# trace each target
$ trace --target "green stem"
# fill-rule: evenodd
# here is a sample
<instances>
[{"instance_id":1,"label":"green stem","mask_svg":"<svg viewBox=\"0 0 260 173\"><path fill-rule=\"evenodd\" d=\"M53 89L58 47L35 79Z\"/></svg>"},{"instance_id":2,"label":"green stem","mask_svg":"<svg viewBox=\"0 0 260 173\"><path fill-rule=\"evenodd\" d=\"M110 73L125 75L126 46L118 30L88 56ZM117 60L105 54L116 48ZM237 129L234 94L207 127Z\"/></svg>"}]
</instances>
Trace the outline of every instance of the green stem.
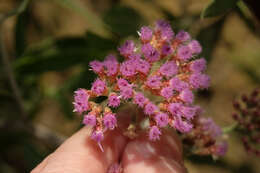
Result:
<instances>
[{"instance_id":1,"label":"green stem","mask_svg":"<svg viewBox=\"0 0 260 173\"><path fill-rule=\"evenodd\" d=\"M222 128L223 133L229 133L233 131L237 128L238 124L239 123L233 123L232 125Z\"/></svg>"},{"instance_id":2,"label":"green stem","mask_svg":"<svg viewBox=\"0 0 260 173\"><path fill-rule=\"evenodd\" d=\"M17 8L13 10L8 12L9 13L3 14L0 18L0 25L2 25L2 24L7 18L17 15L22 14L20 13L24 12L28 5L30 0L24 0L24 2L23 0Z\"/></svg>"}]
</instances>

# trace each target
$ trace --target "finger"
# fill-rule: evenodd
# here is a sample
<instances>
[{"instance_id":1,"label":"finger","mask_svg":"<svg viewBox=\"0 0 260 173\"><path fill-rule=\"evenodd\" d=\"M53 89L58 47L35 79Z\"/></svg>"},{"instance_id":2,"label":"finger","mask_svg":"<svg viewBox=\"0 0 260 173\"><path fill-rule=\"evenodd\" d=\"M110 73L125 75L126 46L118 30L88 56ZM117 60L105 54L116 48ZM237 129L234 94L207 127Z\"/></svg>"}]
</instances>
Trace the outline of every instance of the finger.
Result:
<instances>
[{"instance_id":1,"label":"finger","mask_svg":"<svg viewBox=\"0 0 260 173\"><path fill-rule=\"evenodd\" d=\"M186 172L185 168L183 164L182 154L182 150L180 142L176 134L172 132L166 131L168 132L164 132L160 140L153 142L147 139L147 134L142 135L137 139L128 143L123 154L122 165L124 169L124 173L144 173L142 172L156 173L160 172L167 173L184 173Z\"/></svg>"},{"instance_id":2,"label":"finger","mask_svg":"<svg viewBox=\"0 0 260 173\"><path fill-rule=\"evenodd\" d=\"M71 137L63 144L48 158L47 163L44 167L39 173L56 173L60 172L65 173L83 173L90 172L101 173L105 173L110 165L118 160L121 153L126 143L126 138L121 135L117 130L109 131L105 133L105 137L102 143L104 147L104 152L102 152L96 142L89 138L91 131L89 128L85 127Z\"/></svg>"}]
</instances>

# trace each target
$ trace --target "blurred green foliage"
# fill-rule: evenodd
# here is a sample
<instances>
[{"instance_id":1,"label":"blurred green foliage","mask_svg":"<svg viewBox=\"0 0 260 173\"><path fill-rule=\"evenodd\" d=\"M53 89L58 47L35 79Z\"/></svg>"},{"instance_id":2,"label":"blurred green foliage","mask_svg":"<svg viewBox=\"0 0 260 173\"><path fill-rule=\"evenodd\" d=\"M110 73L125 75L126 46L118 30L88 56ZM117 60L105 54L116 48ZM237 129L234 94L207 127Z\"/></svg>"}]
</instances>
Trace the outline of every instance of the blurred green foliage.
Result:
<instances>
[{"instance_id":1,"label":"blurred green foliage","mask_svg":"<svg viewBox=\"0 0 260 173\"><path fill-rule=\"evenodd\" d=\"M203 11L201 15L202 18L207 17L214 17L220 15L224 15L224 14L232 9L234 9L239 0L212 0L212 1Z\"/></svg>"},{"instance_id":2,"label":"blurred green foliage","mask_svg":"<svg viewBox=\"0 0 260 173\"><path fill-rule=\"evenodd\" d=\"M137 30L143 25L150 22L132 6L123 4L118 1L110 1L106 8L98 13L86 5L84 6L73 0L57 0L48 2L52 5L57 4L72 10L79 15L83 16L89 28L84 35L78 36L71 36L54 37L50 34L36 41L29 41L32 24L41 33L47 29L38 24L35 15L38 12L34 8L38 2L34 1L30 1L25 11L18 14L13 32L14 38L14 50L13 54L15 58L9 58L12 70L23 99L26 117L21 116L18 107L17 99L14 95L6 69L5 65L1 60L0 67L0 136L1 140L0 147L0 172L28 172L40 162L48 153L52 152L57 146L55 140L53 143L47 138L40 137L35 134L34 126L34 122L41 106L41 101L48 97L57 101L66 119L71 120L74 116L72 109L71 98L74 90L78 88L88 88L95 77L93 73L88 70L88 62L94 59L102 59L109 53L115 51L119 43L129 37L137 36ZM219 40L220 40L224 24L229 15L236 12L257 37L259 28L254 25L254 18L249 17L245 12L244 7L247 5L238 3L238 0L214 0L199 14L184 14L176 16L170 11L162 8L154 1L144 1L158 7L161 13L173 23L176 31L183 29L192 30L194 26L198 22L203 22L208 17L215 17L213 21L206 25L201 26L193 36L197 38L204 48L203 55L207 60L209 64L212 59L212 55ZM71 75L60 85L52 90L45 92L41 89L40 82L42 75L48 72L61 72L72 71L76 66L79 70ZM253 79L255 83L260 83L259 75L253 69L247 68L242 64L240 69L247 73ZM241 169L231 169L232 172L245 172L245 169L249 172L254 172L248 168ZM223 166L223 160L214 166ZM203 160L203 164L211 161ZM2 49L1 55L3 58L3 51L7 51ZM194 159L197 163L200 160ZM204 19L200 19L200 14ZM91 1L93 6L96 4ZM1 33L3 37L6 34ZM2 41L1 44L7 44ZM192 157L190 160L195 161Z\"/></svg>"}]
</instances>

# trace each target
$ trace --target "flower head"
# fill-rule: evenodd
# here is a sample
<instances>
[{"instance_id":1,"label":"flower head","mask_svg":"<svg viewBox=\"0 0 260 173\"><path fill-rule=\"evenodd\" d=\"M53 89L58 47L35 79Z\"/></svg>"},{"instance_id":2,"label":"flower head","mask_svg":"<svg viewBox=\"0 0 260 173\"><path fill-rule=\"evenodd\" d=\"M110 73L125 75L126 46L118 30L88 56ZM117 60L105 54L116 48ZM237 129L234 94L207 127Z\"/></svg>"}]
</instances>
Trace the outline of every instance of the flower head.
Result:
<instances>
[{"instance_id":1,"label":"flower head","mask_svg":"<svg viewBox=\"0 0 260 173\"><path fill-rule=\"evenodd\" d=\"M179 58L180 59L184 61L188 60L192 57L192 53L193 53L190 47L185 45L181 46L180 46L178 50L177 55Z\"/></svg>"},{"instance_id":2,"label":"flower head","mask_svg":"<svg viewBox=\"0 0 260 173\"><path fill-rule=\"evenodd\" d=\"M103 94L106 88L106 86L105 82L99 79L95 79L97 80L92 84L91 91L97 95L99 96Z\"/></svg>"},{"instance_id":3,"label":"flower head","mask_svg":"<svg viewBox=\"0 0 260 173\"><path fill-rule=\"evenodd\" d=\"M210 80L208 76L204 74L206 67L206 60L202 58L196 59L198 55L202 50L201 46L198 41L192 39L190 35L185 31L181 31L175 36L173 31L169 22L162 20L156 22L154 27L146 26L142 27L138 33L140 37L138 43L131 40L126 41L118 48L118 52L124 59L117 62L116 54L109 54L103 62L99 61L93 61L89 64L91 68L99 77L93 82L90 90L80 89L75 92L74 99L74 111L85 116L82 123L93 126L94 130L91 137L100 144L104 137L104 133L108 130L112 130L118 125L117 117L122 114L116 112L124 111L130 109L136 109L128 115L137 117L130 117L131 121L124 134L130 135L131 138L136 136L141 131L149 128L149 139L153 141L159 139L163 131L162 129L169 125L171 127L182 133L190 134L193 128L198 128L198 123L201 130L204 128L203 124L208 124L199 121L198 115L201 111L193 103L194 97L193 92L199 89L208 88ZM210 125L211 130L208 129L202 134L213 139L213 134L217 135L217 127ZM217 151L217 147L215 146L211 150ZM102 103L97 101L104 99Z\"/></svg>"},{"instance_id":4,"label":"flower head","mask_svg":"<svg viewBox=\"0 0 260 173\"><path fill-rule=\"evenodd\" d=\"M148 62L154 62L159 60L159 52L149 43L147 43L143 45L142 46L141 50L144 56Z\"/></svg>"},{"instance_id":5,"label":"flower head","mask_svg":"<svg viewBox=\"0 0 260 173\"><path fill-rule=\"evenodd\" d=\"M130 87L125 87L121 88L120 96L121 95L123 99L130 99L133 95L133 89Z\"/></svg>"},{"instance_id":6,"label":"flower head","mask_svg":"<svg viewBox=\"0 0 260 173\"><path fill-rule=\"evenodd\" d=\"M188 89L183 90L180 94L180 98L183 99L181 100L189 104L191 104L193 101L194 96L193 95L192 91Z\"/></svg>"},{"instance_id":7,"label":"flower head","mask_svg":"<svg viewBox=\"0 0 260 173\"><path fill-rule=\"evenodd\" d=\"M202 125L203 130L208 133L209 133L209 135L213 138L217 138L217 137L222 135L222 131L220 127L216 124L215 123L212 118L202 118L204 117L200 118L200 122Z\"/></svg>"},{"instance_id":8,"label":"flower head","mask_svg":"<svg viewBox=\"0 0 260 173\"><path fill-rule=\"evenodd\" d=\"M172 115L176 116L180 116L181 114L182 108L182 104L180 103L171 103L170 105L169 103L168 110Z\"/></svg>"},{"instance_id":9,"label":"flower head","mask_svg":"<svg viewBox=\"0 0 260 173\"><path fill-rule=\"evenodd\" d=\"M219 142L216 146L216 150L215 155L219 156L223 156L227 153L228 147L228 143L226 141L223 141Z\"/></svg>"},{"instance_id":10,"label":"flower head","mask_svg":"<svg viewBox=\"0 0 260 173\"><path fill-rule=\"evenodd\" d=\"M162 77L158 76L152 76L148 78L145 84L149 87L153 89L157 89L160 88L161 84L161 81Z\"/></svg>"},{"instance_id":11,"label":"flower head","mask_svg":"<svg viewBox=\"0 0 260 173\"><path fill-rule=\"evenodd\" d=\"M115 127L117 123L117 118L116 120L115 114L109 113L108 113L104 115L103 120L104 126L108 129L113 130Z\"/></svg>"},{"instance_id":12,"label":"flower head","mask_svg":"<svg viewBox=\"0 0 260 173\"><path fill-rule=\"evenodd\" d=\"M74 100L73 105L74 103L74 112L82 113L88 110L89 108L88 102L89 96L86 91L87 90L81 89L77 89L79 90L75 91Z\"/></svg>"},{"instance_id":13,"label":"flower head","mask_svg":"<svg viewBox=\"0 0 260 173\"><path fill-rule=\"evenodd\" d=\"M164 20L158 20L155 25L155 31L159 32L162 39L168 41L169 41L173 38L174 34L174 33L170 25L170 23Z\"/></svg>"},{"instance_id":14,"label":"flower head","mask_svg":"<svg viewBox=\"0 0 260 173\"><path fill-rule=\"evenodd\" d=\"M177 74L178 70L178 67L174 61L169 61L167 62L160 67L160 70L159 70L161 74L167 77L170 77Z\"/></svg>"},{"instance_id":15,"label":"flower head","mask_svg":"<svg viewBox=\"0 0 260 173\"><path fill-rule=\"evenodd\" d=\"M190 47L192 54L197 54L201 53L202 49L200 44L197 40L193 40L187 45Z\"/></svg>"},{"instance_id":16,"label":"flower head","mask_svg":"<svg viewBox=\"0 0 260 173\"><path fill-rule=\"evenodd\" d=\"M119 51L122 56L127 57L131 55L134 51L135 47L134 42L130 40L127 40L122 46L118 48Z\"/></svg>"},{"instance_id":17,"label":"flower head","mask_svg":"<svg viewBox=\"0 0 260 173\"><path fill-rule=\"evenodd\" d=\"M96 124L96 116L91 113L90 113L86 115L85 115L83 120L83 124L93 126L97 125Z\"/></svg>"},{"instance_id":18,"label":"flower head","mask_svg":"<svg viewBox=\"0 0 260 173\"><path fill-rule=\"evenodd\" d=\"M159 128L160 127L165 127L168 123L169 119L168 114L164 113L159 113L155 115L155 120Z\"/></svg>"},{"instance_id":19,"label":"flower head","mask_svg":"<svg viewBox=\"0 0 260 173\"><path fill-rule=\"evenodd\" d=\"M149 138L151 141L155 141L160 139L161 132L160 131L158 127L156 126L152 126L149 131Z\"/></svg>"},{"instance_id":20,"label":"flower head","mask_svg":"<svg viewBox=\"0 0 260 173\"><path fill-rule=\"evenodd\" d=\"M140 33L140 37L143 42L149 42L152 38L153 34L153 30L150 28L145 26L141 28Z\"/></svg>"},{"instance_id":21,"label":"flower head","mask_svg":"<svg viewBox=\"0 0 260 173\"><path fill-rule=\"evenodd\" d=\"M113 55L109 55L104 62L104 66L106 69L107 70L106 73L108 76L112 76L116 75L116 74L118 71L118 63L115 56Z\"/></svg>"},{"instance_id":22,"label":"flower head","mask_svg":"<svg viewBox=\"0 0 260 173\"><path fill-rule=\"evenodd\" d=\"M129 60L124 62L123 62L120 67L120 71L123 76L126 77L130 77L135 75L136 73L136 67L134 61Z\"/></svg>"},{"instance_id":23,"label":"flower head","mask_svg":"<svg viewBox=\"0 0 260 173\"><path fill-rule=\"evenodd\" d=\"M173 50L170 45L166 44L165 43L162 47L162 48L161 52L162 56L167 56L171 54L172 54Z\"/></svg>"},{"instance_id":24,"label":"flower head","mask_svg":"<svg viewBox=\"0 0 260 173\"><path fill-rule=\"evenodd\" d=\"M134 97L134 103L138 105L139 107L143 107L145 103L147 100L143 94L141 93L136 93Z\"/></svg>"},{"instance_id":25,"label":"flower head","mask_svg":"<svg viewBox=\"0 0 260 173\"><path fill-rule=\"evenodd\" d=\"M115 94L111 94L108 99L108 106L113 107L118 107L120 104L120 98Z\"/></svg>"},{"instance_id":26,"label":"flower head","mask_svg":"<svg viewBox=\"0 0 260 173\"><path fill-rule=\"evenodd\" d=\"M191 63L190 68L191 71L195 73L199 73L204 71L206 68L206 60L204 58L200 58L200 59L195 60Z\"/></svg>"},{"instance_id":27,"label":"flower head","mask_svg":"<svg viewBox=\"0 0 260 173\"><path fill-rule=\"evenodd\" d=\"M210 79L208 75L199 73L193 73L195 74L191 74L189 78L189 82L192 86L193 87L196 89L203 88L201 89L208 88L210 83Z\"/></svg>"},{"instance_id":28,"label":"flower head","mask_svg":"<svg viewBox=\"0 0 260 173\"><path fill-rule=\"evenodd\" d=\"M137 61L136 68L137 71L142 73L143 74L147 75L150 70L150 64L145 60L141 59Z\"/></svg>"},{"instance_id":29,"label":"flower head","mask_svg":"<svg viewBox=\"0 0 260 173\"><path fill-rule=\"evenodd\" d=\"M170 87L166 87L162 89L160 93L161 95L162 96L166 99L170 99L173 95L173 89Z\"/></svg>"},{"instance_id":30,"label":"flower head","mask_svg":"<svg viewBox=\"0 0 260 173\"><path fill-rule=\"evenodd\" d=\"M183 117L184 117L189 120L193 118L196 114L197 109L195 107L183 106L182 107L182 111Z\"/></svg>"},{"instance_id":31,"label":"flower head","mask_svg":"<svg viewBox=\"0 0 260 173\"><path fill-rule=\"evenodd\" d=\"M145 105L144 110L145 114L150 115L154 114L156 110L157 111L158 110L157 106L150 102Z\"/></svg>"},{"instance_id":32,"label":"flower head","mask_svg":"<svg viewBox=\"0 0 260 173\"><path fill-rule=\"evenodd\" d=\"M102 131L95 130L95 132L94 130L91 136L92 139L98 142L100 142L104 139L104 135Z\"/></svg>"},{"instance_id":33,"label":"flower head","mask_svg":"<svg viewBox=\"0 0 260 173\"><path fill-rule=\"evenodd\" d=\"M91 61L90 64L91 69L96 73L98 73L102 71L103 69L103 63L99 61L95 60L93 61Z\"/></svg>"},{"instance_id":34,"label":"flower head","mask_svg":"<svg viewBox=\"0 0 260 173\"><path fill-rule=\"evenodd\" d=\"M181 41L184 42L189 41L191 38L189 33L182 30L176 35L176 39Z\"/></svg>"},{"instance_id":35,"label":"flower head","mask_svg":"<svg viewBox=\"0 0 260 173\"><path fill-rule=\"evenodd\" d=\"M119 88L120 89L125 87L129 87L130 85L127 80L123 79L124 78L119 78L117 81L117 85Z\"/></svg>"},{"instance_id":36,"label":"flower head","mask_svg":"<svg viewBox=\"0 0 260 173\"><path fill-rule=\"evenodd\" d=\"M180 92L184 90L184 89L188 89L189 87L188 83L185 82L181 80L177 77L173 77L169 82L170 82L170 85L172 89L177 91Z\"/></svg>"},{"instance_id":37,"label":"flower head","mask_svg":"<svg viewBox=\"0 0 260 173\"><path fill-rule=\"evenodd\" d=\"M187 143L184 142L184 145L189 148L190 147L194 148L192 149L194 150L190 151L200 155L207 155L211 154L215 157L222 156L227 152L227 148L228 146L221 129L211 118L209 118L203 117L197 110L197 115L196 119L192 120L195 125L193 129L188 133L183 134L182 137L185 141L190 141Z\"/></svg>"},{"instance_id":38,"label":"flower head","mask_svg":"<svg viewBox=\"0 0 260 173\"><path fill-rule=\"evenodd\" d=\"M177 130L183 133L185 133L190 132L193 126L192 124L188 122L183 120L179 117L177 117L174 122L173 125Z\"/></svg>"}]
</instances>

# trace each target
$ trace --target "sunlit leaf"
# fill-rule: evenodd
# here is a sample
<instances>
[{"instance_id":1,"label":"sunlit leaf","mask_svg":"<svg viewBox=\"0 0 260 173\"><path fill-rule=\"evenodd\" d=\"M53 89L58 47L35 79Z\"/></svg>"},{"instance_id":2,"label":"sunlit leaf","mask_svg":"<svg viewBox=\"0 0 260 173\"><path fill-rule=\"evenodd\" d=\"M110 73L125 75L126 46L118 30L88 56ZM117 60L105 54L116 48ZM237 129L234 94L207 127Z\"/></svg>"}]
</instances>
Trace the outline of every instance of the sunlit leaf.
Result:
<instances>
[{"instance_id":1,"label":"sunlit leaf","mask_svg":"<svg viewBox=\"0 0 260 173\"><path fill-rule=\"evenodd\" d=\"M202 18L207 17L213 17L218 16L224 14L230 10L236 7L236 5L239 0L212 0L212 1L203 11L201 15Z\"/></svg>"},{"instance_id":2,"label":"sunlit leaf","mask_svg":"<svg viewBox=\"0 0 260 173\"><path fill-rule=\"evenodd\" d=\"M73 0L56 0L54 1L58 3L65 7L74 11L85 17L86 20L89 26L89 29L93 32L103 37L111 37L111 34L108 27L107 27L99 16L98 16L93 12L86 6L82 6L75 1Z\"/></svg>"},{"instance_id":3,"label":"sunlit leaf","mask_svg":"<svg viewBox=\"0 0 260 173\"><path fill-rule=\"evenodd\" d=\"M220 38L221 33L223 24L224 24L225 18L223 18L217 22L213 24L208 27L202 29L199 33L197 37L197 38L201 44L203 48L203 50L201 54L201 56L205 57L207 61L210 61L215 47L216 47L217 43Z\"/></svg>"},{"instance_id":4,"label":"sunlit leaf","mask_svg":"<svg viewBox=\"0 0 260 173\"><path fill-rule=\"evenodd\" d=\"M260 36L260 32L256 25L257 25L255 21L254 20L253 14L251 13L249 9L246 5L246 4L243 3L243 1L241 1L237 4L237 8L236 6L235 10L240 17L250 30L250 31L258 36Z\"/></svg>"}]
</instances>

